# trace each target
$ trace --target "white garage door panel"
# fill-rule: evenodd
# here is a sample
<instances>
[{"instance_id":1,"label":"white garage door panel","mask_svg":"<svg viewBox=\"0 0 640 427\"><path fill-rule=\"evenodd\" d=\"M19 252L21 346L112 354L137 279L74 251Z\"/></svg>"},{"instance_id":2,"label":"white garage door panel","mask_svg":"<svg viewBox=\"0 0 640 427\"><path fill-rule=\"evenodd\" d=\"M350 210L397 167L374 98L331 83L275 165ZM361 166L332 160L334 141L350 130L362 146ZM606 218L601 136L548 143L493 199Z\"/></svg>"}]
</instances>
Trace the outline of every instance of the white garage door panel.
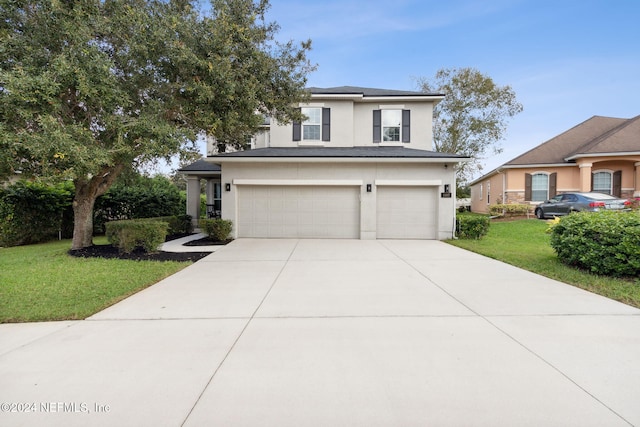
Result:
<instances>
[{"instance_id":1,"label":"white garage door panel","mask_svg":"<svg viewBox=\"0 0 640 427\"><path fill-rule=\"evenodd\" d=\"M437 187L406 186L378 186L377 191L377 238L415 239L436 239L437 233Z\"/></svg>"},{"instance_id":2,"label":"white garage door panel","mask_svg":"<svg viewBox=\"0 0 640 427\"><path fill-rule=\"evenodd\" d=\"M359 238L360 208L359 195L360 187L314 186L256 186L244 185L238 187L238 237L293 238Z\"/></svg>"}]
</instances>

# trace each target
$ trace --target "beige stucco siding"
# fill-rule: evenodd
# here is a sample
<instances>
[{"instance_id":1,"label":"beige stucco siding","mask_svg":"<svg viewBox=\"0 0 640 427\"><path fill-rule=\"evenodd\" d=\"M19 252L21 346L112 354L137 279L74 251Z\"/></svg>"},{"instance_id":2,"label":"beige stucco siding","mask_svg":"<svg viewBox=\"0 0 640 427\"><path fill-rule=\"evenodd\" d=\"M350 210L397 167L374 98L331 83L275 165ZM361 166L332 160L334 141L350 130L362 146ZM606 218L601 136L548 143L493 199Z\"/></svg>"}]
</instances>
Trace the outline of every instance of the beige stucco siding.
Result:
<instances>
[{"instance_id":1,"label":"beige stucco siding","mask_svg":"<svg viewBox=\"0 0 640 427\"><path fill-rule=\"evenodd\" d=\"M326 147L374 146L380 143L373 143L373 110L382 109L406 109L411 110L410 143L395 143L408 148L427 150L432 150L432 126L433 104L429 102L414 103L402 102L389 102L381 103L365 102L355 103L351 101L335 101L314 102L300 105L304 106L330 108L331 112L331 134L330 141L293 141L293 124L272 123L269 138L272 146L283 147L295 147L309 145L320 145Z\"/></svg>"},{"instance_id":2,"label":"beige stucco siding","mask_svg":"<svg viewBox=\"0 0 640 427\"><path fill-rule=\"evenodd\" d=\"M238 224L238 190L245 185L282 186L341 186L358 188L360 211L360 239L377 239L377 189L381 187L428 187L432 189L428 194L436 205L433 210L437 218L429 218L437 228L434 234L436 239L445 239L453 237L454 225L455 198L441 198L445 183L455 190L455 170L451 167L444 169L443 164L405 163L332 163L327 161L314 163L300 162L265 163L239 162L222 163L222 217ZM223 191L227 183L230 184L230 191ZM367 185L371 185L371 191L367 192Z\"/></svg>"}]
</instances>

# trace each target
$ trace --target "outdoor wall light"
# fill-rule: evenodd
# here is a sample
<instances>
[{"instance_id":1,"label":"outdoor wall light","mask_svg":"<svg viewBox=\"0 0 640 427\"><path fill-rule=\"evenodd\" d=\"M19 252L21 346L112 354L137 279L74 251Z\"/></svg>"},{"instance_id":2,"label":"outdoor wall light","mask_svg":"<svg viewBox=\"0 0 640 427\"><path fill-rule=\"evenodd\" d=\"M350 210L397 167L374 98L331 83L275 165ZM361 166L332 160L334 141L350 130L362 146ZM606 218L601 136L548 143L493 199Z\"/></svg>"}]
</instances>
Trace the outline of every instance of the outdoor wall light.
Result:
<instances>
[{"instance_id":1,"label":"outdoor wall light","mask_svg":"<svg viewBox=\"0 0 640 427\"><path fill-rule=\"evenodd\" d=\"M450 191L450 186L449 184L445 184L444 187L444 191L445 193L449 193Z\"/></svg>"},{"instance_id":2,"label":"outdoor wall light","mask_svg":"<svg viewBox=\"0 0 640 427\"><path fill-rule=\"evenodd\" d=\"M229 192L230 190L231 192L231 185L230 183L226 183L225 186L225 191Z\"/></svg>"},{"instance_id":3,"label":"outdoor wall light","mask_svg":"<svg viewBox=\"0 0 640 427\"><path fill-rule=\"evenodd\" d=\"M444 169L447 169L448 168L448 164L444 164Z\"/></svg>"},{"instance_id":4,"label":"outdoor wall light","mask_svg":"<svg viewBox=\"0 0 640 427\"><path fill-rule=\"evenodd\" d=\"M366 190L369 194L372 190L372 185L370 184L366 184Z\"/></svg>"}]
</instances>

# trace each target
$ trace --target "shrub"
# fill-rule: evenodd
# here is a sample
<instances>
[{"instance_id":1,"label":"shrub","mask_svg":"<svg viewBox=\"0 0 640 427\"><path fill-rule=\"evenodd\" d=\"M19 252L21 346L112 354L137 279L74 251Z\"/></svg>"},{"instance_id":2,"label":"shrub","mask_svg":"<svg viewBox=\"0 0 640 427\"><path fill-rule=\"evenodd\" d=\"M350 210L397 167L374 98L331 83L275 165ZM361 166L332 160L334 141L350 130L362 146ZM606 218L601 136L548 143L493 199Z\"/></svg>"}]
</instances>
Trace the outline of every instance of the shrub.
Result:
<instances>
[{"instance_id":1,"label":"shrub","mask_svg":"<svg viewBox=\"0 0 640 427\"><path fill-rule=\"evenodd\" d=\"M503 215L525 215L531 213L532 206L528 204L519 204L512 203L508 204L494 204L489 206L489 211L490 215L494 216Z\"/></svg>"},{"instance_id":2,"label":"shrub","mask_svg":"<svg viewBox=\"0 0 640 427\"><path fill-rule=\"evenodd\" d=\"M551 227L551 245L557 254L559 259L564 263L586 269L596 274L618 277L640 275L640 215L636 212L599 212L595 213L579 212L564 217Z\"/></svg>"},{"instance_id":3,"label":"shrub","mask_svg":"<svg viewBox=\"0 0 640 427\"><path fill-rule=\"evenodd\" d=\"M488 216L475 214L458 214L456 217L456 228L459 239L478 239L487 234L490 223L490 219Z\"/></svg>"},{"instance_id":4,"label":"shrub","mask_svg":"<svg viewBox=\"0 0 640 427\"><path fill-rule=\"evenodd\" d=\"M128 220L112 221L105 224L106 228L106 236L109 242L114 246L118 247L121 252L129 253L138 247L142 247L145 252L155 252L158 248L165 240L167 233L168 223L163 221L154 220L145 219L147 220Z\"/></svg>"},{"instance_id":5,"label":"shrub","mask_svg":"<svg viewBox=\"0 0 640 427\"><path fill-rule=\"evenodd\" d=\"M227 240L232 230L233 225L232 222L233 221L221 219L201 219L199 223L204 232L212 239L219 241L223 241Z\"/></svg>"},{"instance_id":6,"label":"shrub","mask_svg":"<svg viewBox=\"0 0 640 427\"><path fill-rule=\"evenodd\" d=\"M72 210L73 190L73 184L69 182L56 185L50 185L20 181L0 190L0 246L13 246L37 243L60 237L66 238L71 236L73 229L73 214Z\"/></svg>"}]
</instances>

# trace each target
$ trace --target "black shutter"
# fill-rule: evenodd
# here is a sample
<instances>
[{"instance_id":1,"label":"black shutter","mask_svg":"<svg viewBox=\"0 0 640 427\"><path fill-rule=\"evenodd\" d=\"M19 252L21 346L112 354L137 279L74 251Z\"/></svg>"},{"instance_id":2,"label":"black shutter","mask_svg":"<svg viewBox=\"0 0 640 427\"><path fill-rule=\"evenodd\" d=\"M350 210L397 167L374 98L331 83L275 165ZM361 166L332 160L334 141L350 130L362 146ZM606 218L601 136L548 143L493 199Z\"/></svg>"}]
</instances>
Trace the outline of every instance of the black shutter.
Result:
<instances>
[{"instance_id":1,"label":"black shutter","mask_svg":"<svg viewBox=\"0 0 640 427\"><path fill-rule=\"evenodd\" d=\"M301 141L301 139L302 129L301 122L293 121L293 141ZM299 111L302 109L298 109Z\"/></svg>"},{"instance_id":2,"label":"black shutter","mask_svg":"<svg viewBox=\"0 0 640 427\"><path fill-rule=\"evenodd\" d=\"M613 196L620 198L622 194L621 185L621 183L622 171L617 171L613 173L613 189L612 187Z\"/></svg>"},{"instance_id":3,"label":"black shutter","mask_svg":"<svg viewBox=\"0 0 640 427\"><path fill-rule=\"evenodd\" d=\"M295 122L294 120L293 125L293 141L301 141L301 123L299 122Z\"/></svg>"},{"instance_id":4,"label":"black shutter","mask_svg":"<svg viewBox=\"0 0 640 427\"><path fill-rule=\"evenodd\" d=\"M380 143L381 141L381 110L373 110L373 142L376 143Z\"/></svg>"},{"instance_id":5,"label":"black shutter","mask_svg":"<svg viewBox=\"0 0 640 427\"><path fill-rule=\"evenodd\" d=\"M557 173L551 173L549 176L549 193L548 198L550 199L556 195L557 193Z\"/></svg>"},{"instance_id":6,"label":"black shutter","mask_svg":"<svg viewBox=\"0 0 640 427\"><path fill-rule=\"evenodd\" d=\"M532 199L532 175L527 173L525 175L525 201L531 201Z\"/></svg>"},{"instance_id":7,"label":"black shutter","mask_svg":"<svg viewBox=\"0 0 640 427\"><path fill-rule=\"evenodd\" d=\"M409 143L410 141L410 110L402 110L402 142L405 143Z\"/></svg>"},{"instance_id":8,"label":"black shutter","mask_svg":"<svg viewBox=\"0 0 640 427\"><path fill-rule=\"evenodd\" d=\"M331 120L330 113L330 108L322 108L322 141L330 141L330 124Z\"/></svg>"}]
</instances>

